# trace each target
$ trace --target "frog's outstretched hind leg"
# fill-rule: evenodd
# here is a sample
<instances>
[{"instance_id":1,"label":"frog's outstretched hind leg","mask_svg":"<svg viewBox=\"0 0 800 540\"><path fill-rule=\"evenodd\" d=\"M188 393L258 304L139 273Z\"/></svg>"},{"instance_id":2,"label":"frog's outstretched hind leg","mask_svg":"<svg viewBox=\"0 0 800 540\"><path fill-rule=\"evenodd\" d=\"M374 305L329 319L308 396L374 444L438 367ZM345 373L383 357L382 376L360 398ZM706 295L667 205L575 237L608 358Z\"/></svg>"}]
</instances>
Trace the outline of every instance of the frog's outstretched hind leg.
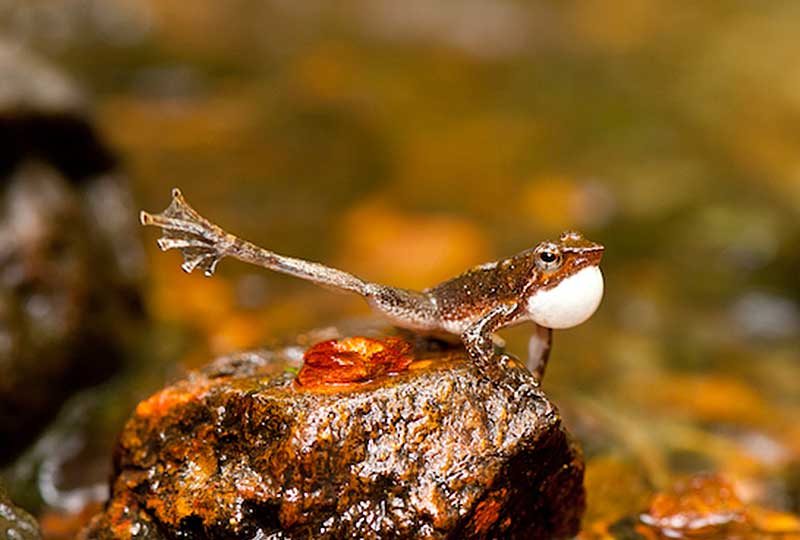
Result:
<instances>
[{"instance_id":1,"label":"frog's outstretched hind leg","mask_svg":"<svg viewBox=\"0 0 800 540\"><path fill-rule=\"evenodd\" d=\"M367 283L357 277L345 272L314 262L283 256L250 243L231 234L204 218L187 203L178 189L172 191L172 201L168 208L160 214L140 213L140 220L143 225L153 225L161 228L163 233L157 244L164 250L176 248L183 254L185 261L181 267L188 273L197 268L201 268L207 277L214 273L217 263L224 257L228 256L272 270L302 278L333 289L354 292L368 296Z\"/></svg>"},{"instance_id":2,"label":"frog's outstretched hind leg","mask_svg":"<svg viewBox=\"0 0 800 540\"><path fill-rule=\"evenodd\" d=\"M229 242L229 235L219 227L211 223L194 210L185 200L178 188L172 190L172 202L165 211L160 214L151 214L142 210L140 214L140 220L143 225L153 225L162 228L162 236L157 242L160 248L164 251L175 248L180 250L184 258L183 270L190 274L196 267L202 269L207 277L213 275L217 264L222 257L226 255L225 248Z\"/></svg>"}]
</instances>

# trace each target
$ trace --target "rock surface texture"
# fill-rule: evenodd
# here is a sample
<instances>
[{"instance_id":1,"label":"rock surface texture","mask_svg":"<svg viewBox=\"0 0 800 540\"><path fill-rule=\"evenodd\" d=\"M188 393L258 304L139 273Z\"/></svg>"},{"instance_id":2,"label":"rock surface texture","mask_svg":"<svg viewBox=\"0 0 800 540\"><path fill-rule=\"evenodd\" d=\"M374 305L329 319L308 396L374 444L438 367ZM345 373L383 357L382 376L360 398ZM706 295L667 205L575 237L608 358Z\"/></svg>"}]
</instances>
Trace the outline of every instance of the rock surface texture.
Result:
<instances>
[{"instance_id":1,"label":"rock surface texture","mask_svg":"<svg viewBox=\"0 0 800 540\"><path fill-rule=\"evenodd\" d=\"M111 501L82 534L83 540L140 539L317 539L517 539L562 538L576 534L584 507L583 461L566 433L557 412L523 367L509 367L504 380L490 382L478 376L461 351L424 351L392 340L352 339L320 343L305 353L306 365L313 358L317 371L321 368L320 355L333 350L337 356L327 364L355 374L352 378L308 376L296 379L271 352L250 353L224 359L141 402L124 429L117 448ZM376 364L387 364L391 369L375 369ZM365 379L365 373L376 373L375 379Z\"/></svg>"}]
</instances>

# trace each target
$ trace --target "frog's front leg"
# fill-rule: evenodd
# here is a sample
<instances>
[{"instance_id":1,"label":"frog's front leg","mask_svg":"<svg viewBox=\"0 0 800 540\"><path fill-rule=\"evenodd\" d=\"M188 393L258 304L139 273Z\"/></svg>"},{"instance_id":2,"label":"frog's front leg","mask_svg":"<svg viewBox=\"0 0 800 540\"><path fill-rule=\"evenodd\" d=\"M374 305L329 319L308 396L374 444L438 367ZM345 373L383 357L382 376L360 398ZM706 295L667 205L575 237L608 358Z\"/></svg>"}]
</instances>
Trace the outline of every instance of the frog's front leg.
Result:
<instances>
[{"instance_id":1,"label":"frog's front leg","mask_svg":"<svg viewBox=\"0 0 800 540\"><path fill-rule=\"evenodd\" d=\"M552 341L552 329L535 324L534 331L529 340L527 366L537 381L542 381L549 357Z\"/></svg>"},{"instance_id":2,"label":"frog's front leg","mask_svg":"<svg viewBox=\"0 0 800 540\"><path fill-rule=\"evenodd\" d=\"M468 327L462 334L462 340L469 355L481 371L490 372L498 368L498 363L494 353L493 333L507 324L511 318L517 307L516 303L504 303L496 306L483 315Z\"/></svg>"}]
</instances>

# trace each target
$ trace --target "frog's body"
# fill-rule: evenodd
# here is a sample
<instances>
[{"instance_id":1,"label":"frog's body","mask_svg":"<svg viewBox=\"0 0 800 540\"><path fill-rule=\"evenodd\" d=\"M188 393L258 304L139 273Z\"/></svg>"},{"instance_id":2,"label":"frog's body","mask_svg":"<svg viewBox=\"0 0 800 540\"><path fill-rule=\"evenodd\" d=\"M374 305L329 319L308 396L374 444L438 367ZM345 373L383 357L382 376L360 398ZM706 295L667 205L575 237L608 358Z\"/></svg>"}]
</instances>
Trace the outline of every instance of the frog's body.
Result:
<instances>
[{"instance_id":1,"label":"frog's body","mask_svg":"<svg viewBox=\"0 0 800 540\"><path fill-rule=\"evenodd\" d=\"M479 367L487 369L495 367L492 334L502 328L531 320L537 326L529 350L529 366L539 379L543 374L550 346L551 329L575 326L588 318L598 308L603 292L603 279L598 266L603 252L603 246L584 239L578 232L563 233L557 242L542 242L535 248L524 251L509 258L475 267L456 277L424 291L415 291L366 282L351 274L316 263L279 255L238 238L206 220L190 207L176 188L171 206L160 215L141 212L142 224L160 226L164 232L159 244L162 249L179 248L185 257L184 270L203 269L206 275L212 275L219 260L228 256L312 281L325 286L362 295L372 307L397 326L421 332L459 336Z\"/></svg>"}]
</instances>

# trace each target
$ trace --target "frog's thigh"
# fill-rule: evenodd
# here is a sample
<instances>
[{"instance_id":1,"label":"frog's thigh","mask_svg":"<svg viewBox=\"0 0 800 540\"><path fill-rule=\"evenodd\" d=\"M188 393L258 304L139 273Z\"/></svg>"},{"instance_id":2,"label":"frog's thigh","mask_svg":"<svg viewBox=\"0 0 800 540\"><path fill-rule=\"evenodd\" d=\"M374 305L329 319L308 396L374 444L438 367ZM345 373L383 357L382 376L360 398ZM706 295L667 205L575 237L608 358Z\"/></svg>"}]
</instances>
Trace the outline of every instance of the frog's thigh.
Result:
<instances>
[{"instance_id":1,"label":"frog's thigh","mask_svg":"<svg viewBox=\"0 0 800 540\"><path fill-rule=\"evenodd\" d=\"M433 330L439 329L440 325L435 306L427 296L418 292L375 284L367 284L365 288L365 296L371 307L386 317L394 324L401 327L420 331Z\"/></svg>"}]
</instances>

